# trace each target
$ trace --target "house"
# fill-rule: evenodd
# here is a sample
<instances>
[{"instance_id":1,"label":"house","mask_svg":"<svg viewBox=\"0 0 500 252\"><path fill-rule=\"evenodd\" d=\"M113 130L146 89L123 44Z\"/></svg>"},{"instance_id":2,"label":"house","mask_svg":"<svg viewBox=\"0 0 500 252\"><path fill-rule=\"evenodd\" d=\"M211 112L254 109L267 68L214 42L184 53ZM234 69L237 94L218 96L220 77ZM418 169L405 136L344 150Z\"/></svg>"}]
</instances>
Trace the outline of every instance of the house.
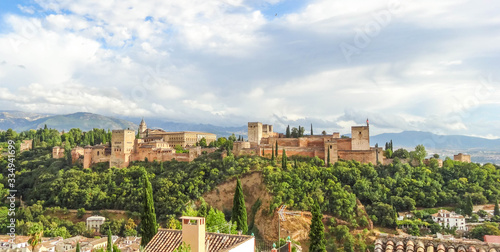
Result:
<instances>
[{"instance_id":1,"label":"house","mask_svg":"<svg viewBox=\"0 0 500 252\"><path fill-rule=\"evenodd\" d=\"M182 225L182 230L178 230L160 229L158 232L147 245L145 249L146 252L171 252L179 246L183 242L190 246L192 252L255 252L255 239L253 236L243 235L236 235L216 233L205 233L205 218L201 217L181 217Z\"/></svg>"},{"instance_id":2,"label":"house","mask_svg":"<svg viewBox=\"0 0 500 252\"><path fill-rule=\"evenodd\" d=\"M121 238L117 241L117 245L119 249L123 252L134 252L139 251L141 241L141 237L129 236L125 238Z\"/></svg>"},{"instance_id":3,"label":"house","mask_svg":"<svg viewBox=\"0 0 500 252\"><path fill-rule=\"evenodd\" d=\"M95 232L99 232L100 230L100 226L105 222L106 218L101 216L99 216L95 215L97 216L92 216L87 218L86 221L86 225L87 229L92 230Z\"/></svg>"},{"instance_id":4,"label":"house","mask_svg":"<svg viewBox=\"0 0 500 252\"><path fill-rule=\"evenodd\" d=\"M446 210L442 209L441 208L438 212L432 215L432 220L440 225L440 226L445 227L451 228L456 227L458 231L459 230L463 231L467 231L468 229L465 223L465 217L461 215L459 215L454 212L450 212Z\"/></svg>"},{"instance_id":5,"label":"house","mask_svg":"<svg viewBox=\"0 0 500 252\"><path fill-rule=\"evenodd\" d=\"M27 252L31 251L31 248L28 243L29 237L30 236L16 236L14 242L11 241L9 236L1 236L0 239L0 251L18 251Z\"/></svg>"},{"instance_id":6,"label":"house","mask_svg":"<svg viewBox=\"0 0 500 252\"><path fill-rule=\"evenodd\" d=\"M404 220L405 219L412 219L414 216L414 214L410 212L399 212L398 215L397 220L400 221Z\"/></svg>"}]
</instances>

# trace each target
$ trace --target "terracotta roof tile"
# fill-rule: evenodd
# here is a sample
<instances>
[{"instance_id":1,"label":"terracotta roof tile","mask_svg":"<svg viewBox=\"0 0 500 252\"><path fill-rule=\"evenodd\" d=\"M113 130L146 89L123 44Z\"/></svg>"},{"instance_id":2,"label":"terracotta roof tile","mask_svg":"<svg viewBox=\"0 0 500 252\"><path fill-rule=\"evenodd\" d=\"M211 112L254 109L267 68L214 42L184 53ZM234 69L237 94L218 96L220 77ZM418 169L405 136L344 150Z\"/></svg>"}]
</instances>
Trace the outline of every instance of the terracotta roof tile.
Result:
<instances>
[{"instance_id":1,"label":"terracotta roof tile","mask_svg":"<svg viewBox=\"0 0 500 252\"><path fill-rule=\"evenodd\" d=\"M485 235L484 237L484 241L488 243L500 243L500 236L489 235Z\"/></svg>"},{"instance_id":2,"label":"terracotta roof tile","mask_svg":"<svg viewBox=\"0 0 500 252\"><path fill-rule=\"evenodd\" d=\"M407 251L424 252L424 251L431 252L487 252L500 252L500 244L494 244L483 242L468 240L453 241L453 240L424 239L420 237L418 238L401 238L395 237L393 238L378 238L375 242L374 252L385 252L392 251L403 252Z\"/></svg>"},{"instance_id":3,"label":"terracotta roof tile","mask_svg":"<svg viewBox=\"0 0 500 252\"><path fill-rule=\"evenodd\" d=\"M181 244L182 238L182 231L178 230L160 229L156 235L153 238L147 245L145 249L146 252L170 252L177 248ZM253 238L252 236L242 235L234 235L215 233L206 233L206 238L205 243L209 240L209 252L216 252L225 251L236 246L241 243Z\"/></svg>"}]
</instances>

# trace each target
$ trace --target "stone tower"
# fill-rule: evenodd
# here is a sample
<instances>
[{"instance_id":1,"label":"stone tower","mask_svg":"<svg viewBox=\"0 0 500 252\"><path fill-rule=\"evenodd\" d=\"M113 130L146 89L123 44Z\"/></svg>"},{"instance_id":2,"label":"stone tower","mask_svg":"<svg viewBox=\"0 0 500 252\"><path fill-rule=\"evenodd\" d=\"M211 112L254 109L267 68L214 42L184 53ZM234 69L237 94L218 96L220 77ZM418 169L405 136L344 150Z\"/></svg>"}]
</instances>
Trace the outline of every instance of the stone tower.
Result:
<instances>
[{"instance_id":1,"label":"stone tower","mask_svg":"<svg viewBox=\"0 0 500 252\"><path fill-rule=\"evenodd\" d=\"M352 143L351 141L352 150L370 150L369 137L369 127L367 123L367 126L352 126L351 129L351 133Z\"/></svg>"},{"instance_id":2,"label":"stone tower","mask_svg":"<svg viewBox=\"0 0 500 252\"><path fill-rule=\"evenodd\" d=\"M86 168L90 168L90 167L92 163L92 147L90 145L86 145L84 149L84 158L83 167Z\"/></svg>"},{"instance_id":3,"label":"stone tower","mask_svg":"<svg viewBox=\"0 0 500 252\"><path fill-rule=\"evenodd\" d=\"M131 130L113 130L112 133L111 148L110 167L124 168L128 166L130 161L130 156L133 150L135 138L135 132Z\"/></svg>"},{"instance_id":4,"label":"stone tower","mask_svg":"<svg viewBox=\"0 0 500 252\"><path fill-rule=\"evenodd\" d=\"M263 127L262 123L258 122L249 122L248 125L248 141L251 143L255 143L260 144L261 139L263 136Z\"/></svg>"},{"instance_id":5,"label":"stone tower","mask_svg":"<svg viewBox=\"0 0 500 252\"><path fill-rule=\"evenodd\" d=\"M146 132L147 130L147 126L144 120L145 119L142 119L140 124L139 127L139 137L142 138L146 137L147 133Z\"/></svg>"}]
</instances>

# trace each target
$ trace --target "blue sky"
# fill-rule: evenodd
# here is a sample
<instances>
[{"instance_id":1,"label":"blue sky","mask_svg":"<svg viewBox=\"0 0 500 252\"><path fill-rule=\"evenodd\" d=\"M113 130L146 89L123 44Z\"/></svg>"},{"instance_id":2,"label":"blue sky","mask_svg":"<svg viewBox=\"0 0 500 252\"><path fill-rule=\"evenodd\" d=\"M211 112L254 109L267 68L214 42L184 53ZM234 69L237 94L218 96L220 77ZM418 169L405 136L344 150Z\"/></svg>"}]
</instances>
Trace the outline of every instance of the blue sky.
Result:
<instances>
[{"instance_id":1,"label":"blue sky","mask_svg":"<svg viewBox=\"0 0 500 252\"><path fill-rule=\"evenodd\" d=\"M234 126L256 121L274 124L278 131L288 125L314 125L315 130L348 132L351 125L364 123L369 117L373 133L419 130L443 134L460 134L496 138L500 137L500 73L500 19L497 12L500 3L489 1L444 0L439 2L428 0L413 2L393 0L354 1L314 0L194 0L190 1L136 0L39 0L19 1L5 0L0 2L0 110L17 110L46 113L70 113L83 111L115 116L164 118L172 121Z\"/></svg>"}]
</instances>

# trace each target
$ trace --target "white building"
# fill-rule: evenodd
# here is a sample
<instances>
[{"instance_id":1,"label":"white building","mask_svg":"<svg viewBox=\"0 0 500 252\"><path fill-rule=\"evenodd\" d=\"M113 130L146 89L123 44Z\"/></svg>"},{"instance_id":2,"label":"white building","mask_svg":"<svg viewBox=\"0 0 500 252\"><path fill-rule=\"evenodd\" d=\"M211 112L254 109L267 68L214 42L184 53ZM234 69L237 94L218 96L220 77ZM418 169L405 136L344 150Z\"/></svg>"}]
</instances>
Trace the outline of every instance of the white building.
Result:
<instances>
[{"instance_id":1,"label":"white building","mask_svg":"<svg viewBox=\"0 0 500 252\"><path fill-rule=\"evenodd\" d=\"M94 232L99 232L100 230L100 226L105 222L106 218L101 216L91 216L86 219L86 223L87 229L90 229L96 231Z\"/></svg>"},{"instance_id":2,"label":"white building","mask_svg":"<svg viewBox=\"0 0 500 252\"><path fill-rule=\"evenodd\" d=\"M456 214L455 212L450 212L446 210L441 209L437 213L432 215L432 220L437 223L443 227L447 227L450 228L457 227L457 230L467 231L467 229L464 216Z\"/></svg>"}]
</instances>

